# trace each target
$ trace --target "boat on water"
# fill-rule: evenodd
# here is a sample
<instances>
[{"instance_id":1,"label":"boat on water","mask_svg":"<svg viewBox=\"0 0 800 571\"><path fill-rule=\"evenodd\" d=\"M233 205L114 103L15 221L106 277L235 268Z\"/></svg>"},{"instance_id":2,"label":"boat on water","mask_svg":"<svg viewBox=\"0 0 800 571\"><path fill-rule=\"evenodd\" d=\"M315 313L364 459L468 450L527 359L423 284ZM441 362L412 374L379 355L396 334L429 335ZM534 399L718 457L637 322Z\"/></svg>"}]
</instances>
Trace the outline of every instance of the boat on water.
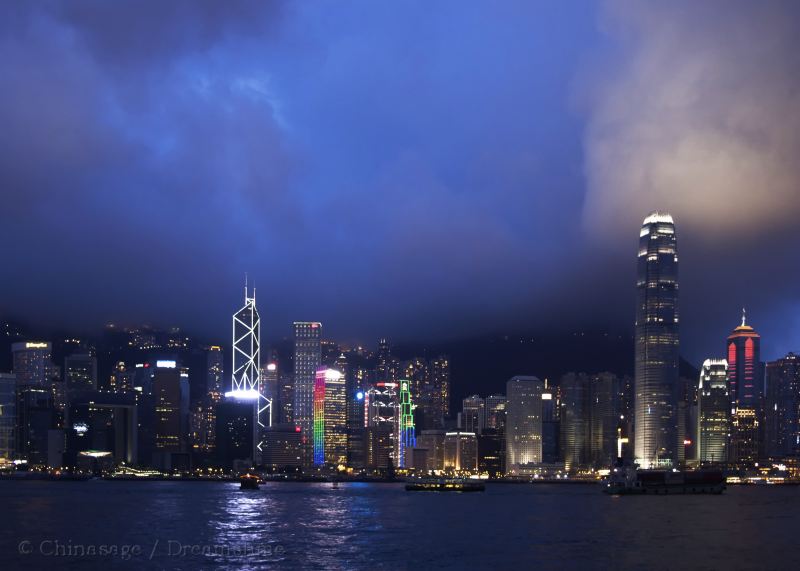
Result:
<instances>
[{"instance_id":1,"label":"boat on water","mask_svg":"<svg viewBox=\"0 0 800 571\"><path fill-rule=\"evenodd\" d=\"M245 490L255 490L259 489L260 481L260 477L254 474L246 473L240 477L240 489Z\"/></svg>"},{"instance_id":2,"label":"boat on water","mask_svg":"<svg viewBox=\"0 0 800 571\"><path fill-rule=\"evenodd\" d=\"M615 495L672 495L695 494L722 494L726 488L726 480L722 471L711 469L687 470L639 470L636 465L624 465L619 461L612 469L608 479L603 482L603 491L608 494Z\"/></svg>"},{"instance_id":3,"label":"boat on water","mask_svg":"<svg viewBox=\"0 0 800 571\"><path fill-rule=\"evenodd\" d=\"M479 481L475 481L462 479L434 479L432 480L421 480L406 483L405 487L406 491L425 491L448 492L480 492L485 491L485 484Z\"/></svg>"}]
</instances>

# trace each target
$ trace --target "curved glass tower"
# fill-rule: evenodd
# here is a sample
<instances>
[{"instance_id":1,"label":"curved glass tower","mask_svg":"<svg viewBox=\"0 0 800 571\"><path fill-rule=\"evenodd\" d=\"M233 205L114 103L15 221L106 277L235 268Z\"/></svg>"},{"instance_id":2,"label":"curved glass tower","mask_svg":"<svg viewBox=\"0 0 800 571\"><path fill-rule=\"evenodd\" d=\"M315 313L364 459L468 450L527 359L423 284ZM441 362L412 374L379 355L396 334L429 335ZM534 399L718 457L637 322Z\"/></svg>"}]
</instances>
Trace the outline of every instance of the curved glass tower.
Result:
<instances>
[{"instance_id":1,"label":"curved glass tower","mask_svg":"<svg viewBox=\"0 0 800 571\"><path fill-rule=\"evenodd\" d=\"M679 356L678 259L674 221L669 214L654 211L644 219L640 235L637 270L637 305L635 331L635 458L642 468L674 465L677 459L677 437L675 391L677 386Z\"/></svg>"}]
</instances>

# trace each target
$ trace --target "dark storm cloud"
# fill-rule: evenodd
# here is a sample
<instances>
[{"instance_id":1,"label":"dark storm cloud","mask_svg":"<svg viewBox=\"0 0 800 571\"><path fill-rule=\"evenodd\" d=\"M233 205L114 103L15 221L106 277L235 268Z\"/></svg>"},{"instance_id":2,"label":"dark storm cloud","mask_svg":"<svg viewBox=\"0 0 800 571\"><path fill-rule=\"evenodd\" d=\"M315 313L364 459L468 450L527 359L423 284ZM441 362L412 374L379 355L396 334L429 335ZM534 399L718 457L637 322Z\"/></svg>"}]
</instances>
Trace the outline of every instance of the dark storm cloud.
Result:
<instances>
[{"instance_id":1,"label":"dark storm cloud","mask_svg":"<svg viewBox=\"0 0 800 571\"><path fill-rule=\"evenodd\" d=\"M716 47L754 14L763 16L741 32L745 44L765 36L782 5L752 10L744 3L713 25L709 13L658 7L652 17L638 5L575 3L346 3L187 2L57 2L1 8L0 179L4 202L0 229L11 275L2 285L2 308L39 322L94 327L108 319L183 324L207 336L225 339L230 311L238 305L245 270L256 281L267 337L284 336L292 319L322 319L331 335L367 340L378 335L426 338L511 329L550 330L584 326L628 328L632 319L633 256L640 218L651 208L673 208L680 223L687 316L700 353L713 316L702 310L711 272L725 276L730 261L716 214L709 234L690 204L705 212L730 188L720 215L743 224L736 202L754 215L746 249L798 243L787 222L795 209L772 207L791 200L797 179L786 157L793 152L796 114L788 97L795 95L791 23L776 24L774 37L750 55L741 47L729 61ZM764 316L796 300L785 286L771 288L776 302L745 299L741 287L720 303L724 331L731 306L761 303ZM745 192L760 171L778 173L760 188L774 198L762 206ZM772 108L789 117L783 126L767 130ZM694 194L683 182L696 176L706 191ZM739 80L737 58L757 86ZM703 103L704 94L723 99L715 108ZM726 91L727 84L743 95L743 104Z\"/></svg>"}]
</instances>

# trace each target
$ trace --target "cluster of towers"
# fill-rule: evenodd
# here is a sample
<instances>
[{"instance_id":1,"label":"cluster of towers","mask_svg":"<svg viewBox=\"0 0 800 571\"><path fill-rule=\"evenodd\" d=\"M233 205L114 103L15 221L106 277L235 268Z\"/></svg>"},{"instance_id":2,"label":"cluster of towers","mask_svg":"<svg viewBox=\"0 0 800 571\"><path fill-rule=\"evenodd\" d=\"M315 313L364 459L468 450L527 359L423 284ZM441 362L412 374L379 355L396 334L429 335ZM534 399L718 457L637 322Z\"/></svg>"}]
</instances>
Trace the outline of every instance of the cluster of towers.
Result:
<instances>
[{"instance_id":1,"label":"cluster of towers","mask_svg":"<svg viewBox=\"0 0 800 571\"><path fill-rule=\"evenodd\" d=\"M724 464L745 469L757 466L759 459L785 456L788 451L777 444L800 438L800 428L796 419L800 397L800 379L794 354L773 363L762 363L760 355L760 336L748 323L743 309L740 323L727 338L725 358L708 359L703 363L698 380L680 378L679 366L679 304L678 253L674 220L669 214L654 212L645 218L640 233L638 259L635 340L634 424L632 433L635 460L644 468L669 467L695 462L703 464Z\"/></svg>"}]
</instances>

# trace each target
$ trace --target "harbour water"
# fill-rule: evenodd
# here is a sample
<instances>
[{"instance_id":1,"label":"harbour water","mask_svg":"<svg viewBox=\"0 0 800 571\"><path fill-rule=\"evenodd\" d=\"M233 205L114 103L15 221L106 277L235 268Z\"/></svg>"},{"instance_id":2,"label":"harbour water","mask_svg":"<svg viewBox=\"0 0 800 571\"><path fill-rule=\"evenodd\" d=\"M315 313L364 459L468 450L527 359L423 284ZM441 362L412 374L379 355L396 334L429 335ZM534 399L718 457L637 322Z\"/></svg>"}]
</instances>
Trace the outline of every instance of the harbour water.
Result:
<instances>
[{"instance_id":1,"label":"harbour water","mask_svg":"<svg viewBox=\"0 0 800 571\"><path fill-rule=\"evenodd\" d=\"M240 490L238 483L179 482L97 482L0 482L0 569L137 569L327 569L386 570L469 569L784 569L796 566L800 499L800 486L731 487L722 496L615 497L602 494L595 485L529 485L489 484L484 494L406 493L402 484L342 483L336 488L326 483L267 483L258 490Z\"/></svg>"}]
</instances>

